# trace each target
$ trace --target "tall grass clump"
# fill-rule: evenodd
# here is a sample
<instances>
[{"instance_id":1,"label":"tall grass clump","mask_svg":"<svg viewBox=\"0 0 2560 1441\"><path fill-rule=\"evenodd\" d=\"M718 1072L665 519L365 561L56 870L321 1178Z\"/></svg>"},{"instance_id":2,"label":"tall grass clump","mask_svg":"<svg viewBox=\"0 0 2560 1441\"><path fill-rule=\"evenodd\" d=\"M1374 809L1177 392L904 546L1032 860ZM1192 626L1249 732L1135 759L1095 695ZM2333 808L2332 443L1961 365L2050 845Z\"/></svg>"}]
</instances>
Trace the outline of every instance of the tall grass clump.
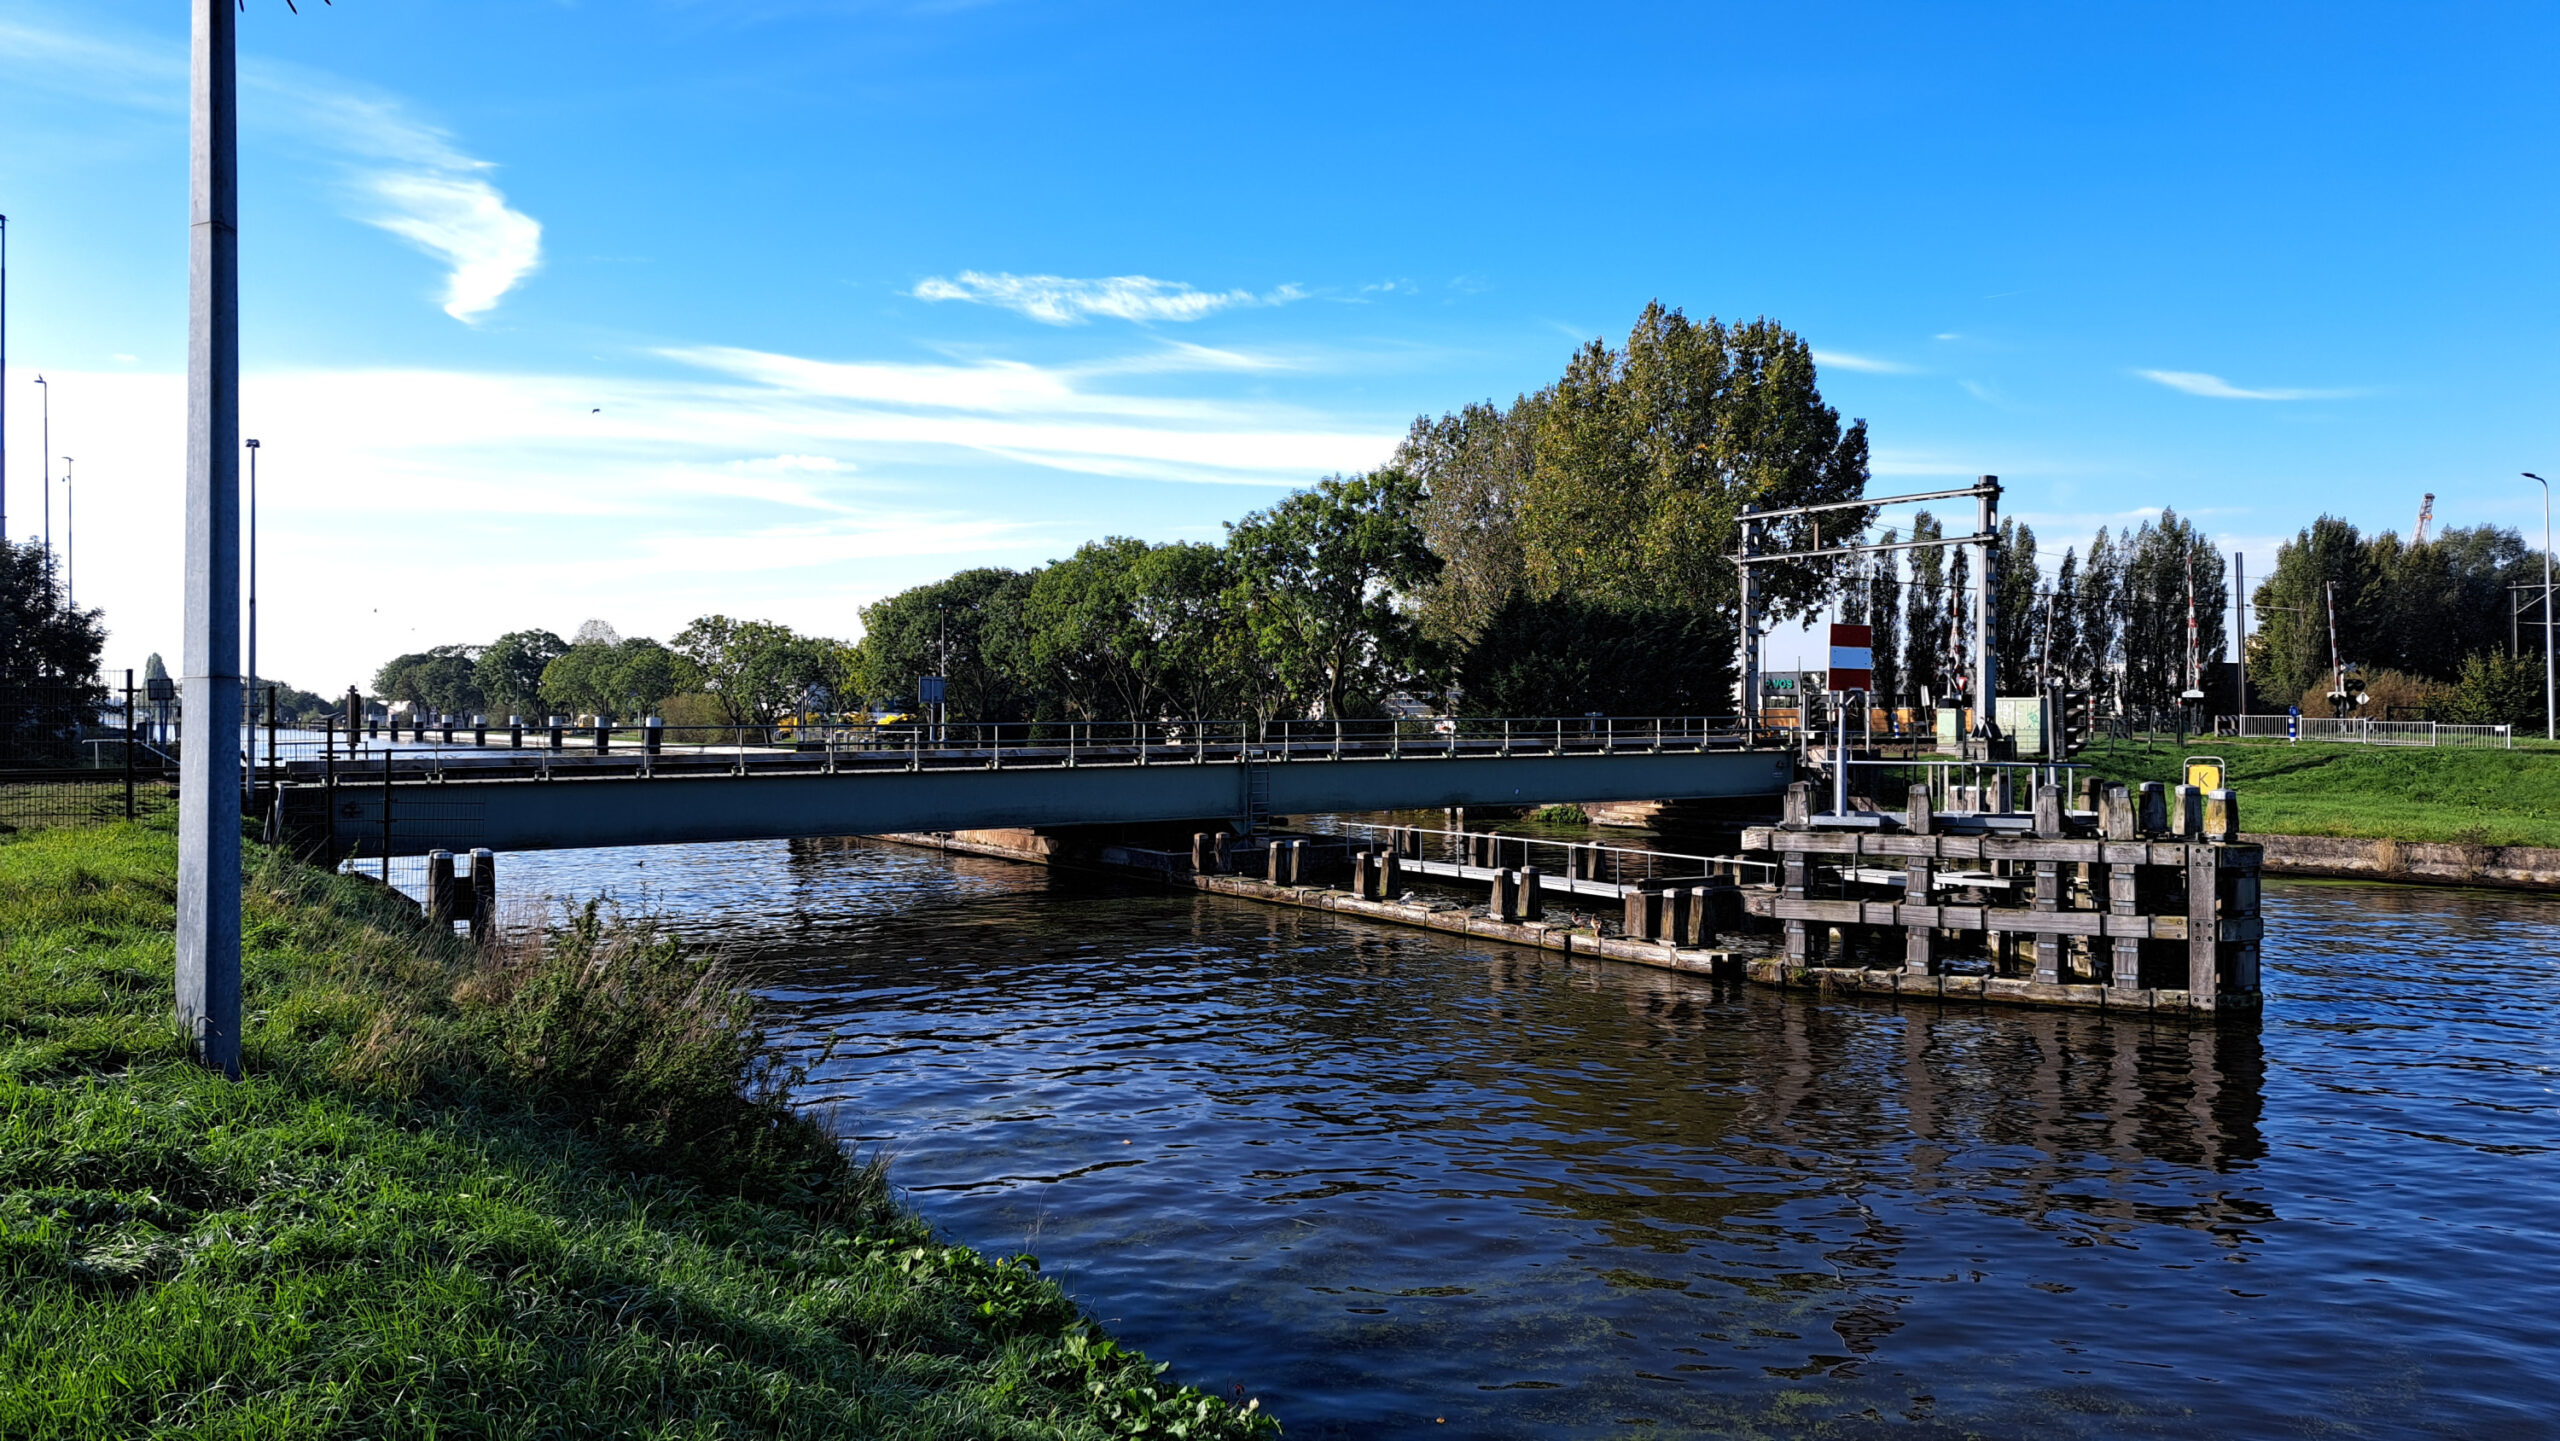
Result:
<instances>
[{"instance_id":1,"label":"tall grass clump","mask_svg":"<svg viewBox=\"0 0 2560 1441\"><path fill-rule=\"evenodd\" d=\"M230 1084L195 1067L170 1016L175 845L165 826L122 825L0 838L0 1296L0 1437L550 1436L1217 1437L1276 1432L1260 1412L1166 1382L1159 1367L1101 1335L1029 1258L991 1258L945 1242L891 1200L879 1166L859 1164L787 1104L790 1075L764 1043L750 998L719 965L660 926L582 906L547 930L486 951L420 927L415 906L379 885L253 852L245 904L246 1080Z\"/></svg>"}]
</instances>

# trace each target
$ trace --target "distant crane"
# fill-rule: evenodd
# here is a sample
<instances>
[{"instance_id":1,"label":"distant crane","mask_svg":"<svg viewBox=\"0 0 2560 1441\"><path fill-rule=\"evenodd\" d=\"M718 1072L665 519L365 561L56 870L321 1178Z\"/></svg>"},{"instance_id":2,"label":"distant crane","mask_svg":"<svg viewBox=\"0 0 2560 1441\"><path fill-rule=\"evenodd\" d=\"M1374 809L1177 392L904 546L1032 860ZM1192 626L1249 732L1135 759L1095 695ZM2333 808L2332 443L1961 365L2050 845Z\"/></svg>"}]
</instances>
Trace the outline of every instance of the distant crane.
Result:
<instances>
[{"instance_id":1,"label":"distant crane","mask_svg":"<svg viewBox=\"0 0 2560 1441\"><path fill-rule=\"evenodd\" d=\"M2432 519L2432 508L2435 497L2434 493L2425 493L2414 530L2411 544L2413 548L2424 545L2427 541L2428 528Z\"/></svg>"}]
</instances>

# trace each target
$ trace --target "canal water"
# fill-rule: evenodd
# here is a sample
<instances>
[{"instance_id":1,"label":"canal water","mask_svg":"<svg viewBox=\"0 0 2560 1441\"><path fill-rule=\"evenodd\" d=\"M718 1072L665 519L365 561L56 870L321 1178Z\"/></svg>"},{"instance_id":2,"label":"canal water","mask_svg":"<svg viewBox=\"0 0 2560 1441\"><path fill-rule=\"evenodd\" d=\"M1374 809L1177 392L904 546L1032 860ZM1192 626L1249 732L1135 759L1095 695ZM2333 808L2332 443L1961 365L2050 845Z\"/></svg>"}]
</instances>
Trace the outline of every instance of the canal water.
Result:
<instances>
[{"instance_id":1,"label":"canal water","mask_svg":"<svg viewBox=\"0 0 2560 1441\"><path fill-rule=\"evenodd\" d=\"M886 1151L907 1197L951 1236L996 1253L1030 1251L1111 1329L1198 1386L1261 1397L1296 1437L1737 1435L2282 1436L2560 1436L2560 901L2494 894L2271 880L2263 1025L2241 1028L1800 996L988 861L847 841L508 856L509 892L611 893L726 946L768 999L776 1032L811 1064L804 1099L862 1151Z\"/></svg>"}]
</instances>

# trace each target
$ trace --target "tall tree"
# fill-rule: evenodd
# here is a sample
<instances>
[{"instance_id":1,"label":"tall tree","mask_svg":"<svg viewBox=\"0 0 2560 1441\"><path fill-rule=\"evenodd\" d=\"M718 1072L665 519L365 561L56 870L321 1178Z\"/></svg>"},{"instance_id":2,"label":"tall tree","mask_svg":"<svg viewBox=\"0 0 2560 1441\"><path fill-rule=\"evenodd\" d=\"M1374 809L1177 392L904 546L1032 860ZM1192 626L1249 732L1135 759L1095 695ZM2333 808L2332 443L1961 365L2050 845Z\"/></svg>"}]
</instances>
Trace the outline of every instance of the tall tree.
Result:
<instances>
[{"instance_id":1,"label":"tall tree","mask_svg":"<svg viewBox=\"0 0 2560 1441\"><path fill-rule=\"evenodd\" d=\"M1529 488L1542 396L1518 398L1506 412L1485 401L1437 418L1417 417L1393 464L1422 483L1423 495L1418 518L1426 544L1444 563L1438 578L1423 590L1418 614L1428 637L1457 650L1476 642L1494 615L1525 585L1525 561L1519 533L1519 514Z\"/></svg>"},{"instance_id":2,"label":"tall tree","mask_svg":"<svg viewBox=\"0 0 2560 1441\"><path fill-rule=\"evenodd\" d=\"M474 680L491 714L533 715L542 699L541 690L545 668L569 650L568 644L549 630L529 629L506 633L481 651L474 668Z\"/></svg>"},{"instance_id":3,"label":"tall tree","mask_svg":"<svg viewBox=\"0 0 2560 1441\"><path fill-rule=\"evenodd\" d=\"M1922 707L1944 700L1950 693L1950 659L1946 653L1949 607L1946 547L1920 545L1907 552L1911 574L1905 604L1903 682L1908 703ZM1942 539L1943 523L1925 509L1914 516L1910 538L1916 542Z\"/></svg>"},{"instance_id":4,"label":"tall tree","mask_svg":"<svg viewBox=\"0 0 2560 1441\"><path fill-rule=\"evenodd\" d=\"M717 613L698 618L676 637L671 648L693 666L704 691L714 698L731 724L769 724L798 710L815 690L826 687L838 672L836 644L821 637L804 636L777 622L741 621Z\"/></svg>"},{"instance_id":5,"label":"tall tree","mask_svg":"<svg viewBox=\"0 0 2560 1441\"><path fill-rule=\"evenodd\" d=\"M1009 568L975 568L884 598L861 611L864 635L851 652L845 690L879 705L901 707L917 704L917 679L930 673L947 676L946 705L954 719L998 722L1028 720L1040 712L1041 695L1027 658L1026 608L1035 576Z\"/></svg>"},{"instance_id":6,"label":"tall tree","mask_svg":"<svg viewBox=\"0 0 2560 1441\"><path fill-rule=\"evenodd\" d=\"M2045 682L2046 609L2034 530L2013 516L2001 520L1996 610L1997 622L1997 672L2002 693L2012 695L2030 694Z\"/></svg>"},{"instance_id":7,"label":"tall tree","mask_svg":"<svg viewBox=\"0 0 2560 1441\"><path fill-rule=\"evenodd\" d=\"M1900 551L1880 550L1872 554L1864 582L1866 621L1872 628L1875 695L1887 708L1908 703L1902 650L1903 594ZM1899 531L1888 527L1881 542L1889 547L1899 540Z\"/></svg>"},{"instance_id":8,"label":"tall tree","mask_svg":"<svg viewBox=\"0 0 2560 1441\"><path fill-rule=\"evenodd\" d=\"M2124 703L2136 712L2174 708L2190 684L2202 685L2210 674L2204 670L2225 658L2227 601L2226 562L2207 536L2169 509L2155 522L2145 522L2134 534L2124 566L2118 601L2123 621ZM2189 672L2187 628L2191 601L2196 630L2195 674Z\"/></svg>"},{"instance_id":9,"label":"tall tree","mask_svg":"<svg viewBox=\"0 0 2560 1441\"><path fill-rule=\"evenodd\" d=\"M0 537L0 642L0 685L15 687L69 687L95 690L98 686L98 662L105 638L101 610L76 608L68 603L57 572L39 543L16 544Z\"/></svg>"},{"instance_id":10,"label":"tall tree","mask_svg":"<svg viewBox=\"0 0 2560 1441\"><path fill-rule=\"evenodd\" d=\"M1821 401L1811 350L1800 338L1766 319L1728 328L1713 318L1698 324L1656 302L1648 306L1620 351L1595 340L1577 353L1539 411L1536 463L1529 474L1520 521L1528 580L1540 595L1570 595L1605 604L1687 606L1731 620L1737 601L1738 512L1858 499L1868 479L1865 423L1842 426L1838 412ZM1827 601L1840 566L1834 560L1766 565L1760 572L1768 620L1807 617ZM1824 534L1836 540L1862 533L1871 513L1851 509L1762 527L1772 547L1806 548Z\"/></svg>"},{"instance_id":11,"label":"tall tree","mask_svg":"<svg viewBox=\"0 0 2560 1441\"><path fill-rule=\"evenodd\" d=\"M1415 520L1421 484L1406 472L1390 467L1364 475L1331 477L1229 527L1228 547L1238 569L1241 608L1267 680L1266 701L1272 714L1329 717L1375 709L1389 693L1420 680L1426 651L1419 627L1402 603L1436 579L1440 567Z\"/></svg>"}]
</instances>

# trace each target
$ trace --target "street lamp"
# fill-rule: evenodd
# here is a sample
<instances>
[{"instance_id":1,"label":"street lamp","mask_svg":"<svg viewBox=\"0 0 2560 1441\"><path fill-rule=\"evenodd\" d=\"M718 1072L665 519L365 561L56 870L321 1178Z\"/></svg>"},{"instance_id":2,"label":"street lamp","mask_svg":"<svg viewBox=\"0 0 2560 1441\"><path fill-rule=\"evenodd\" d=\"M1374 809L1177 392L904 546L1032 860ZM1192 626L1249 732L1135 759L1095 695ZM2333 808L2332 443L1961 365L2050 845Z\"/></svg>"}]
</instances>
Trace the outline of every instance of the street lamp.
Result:
<instances>
[{"instance_id":1,"label":"street lamp","mask_svg":"<svg viewBox=\"0 0 2560 1441\"><path fill-rule=\"evenodd\" d=\"M76 610L76 558L72 484L75 458L64 455L65 473L62 479L65 489L66 531L65 556L65 587L66 609Z\"/></svg>"},{"instance_id":2,"label":"street lamp","mask_svg":"<svg viewBox=\"0 0 2560 1441\"><path fill-rule=\"evenodd\" d=\"M254 756L254 730L260 709L259 702L257 656L257 528L256 524L257 464L260 442L253 437L243 441L249 453L250 470L249 477L247 584L247 633L246 656L248 715L252 738L251 747Z\"/></svg>"},{"instance_id":3,"label":"street lamp","mask_svg":"<svg viewBox=\"0 0 2560 1441\"><path fill-rule=\"evenodd\" d=\"M52 458L49 431L49 385L45 377L39 372L34 381L42 390L41 452L39 470L39 480L49 480ZM40 487L46 495L44 533L47 579L49 583L51 554L50 541L50 508L49 485Z\"/></svg>"},{"instance_id":4,"label":"street lamp","mask_svg":"<svg viewBox=\"0 0 2560 1441\"><path fill-rule=\"evenodd\" d=\"M2545 599L2546 740L2560 739L2560 691L2556 691L2553 670L2552 601L2551 498L2549 481L2533 473L2525 471L2524 478L2534 479L2543 486L2545 493L2545 546L2544 551Z\"/></svg>"}]
</instances>

